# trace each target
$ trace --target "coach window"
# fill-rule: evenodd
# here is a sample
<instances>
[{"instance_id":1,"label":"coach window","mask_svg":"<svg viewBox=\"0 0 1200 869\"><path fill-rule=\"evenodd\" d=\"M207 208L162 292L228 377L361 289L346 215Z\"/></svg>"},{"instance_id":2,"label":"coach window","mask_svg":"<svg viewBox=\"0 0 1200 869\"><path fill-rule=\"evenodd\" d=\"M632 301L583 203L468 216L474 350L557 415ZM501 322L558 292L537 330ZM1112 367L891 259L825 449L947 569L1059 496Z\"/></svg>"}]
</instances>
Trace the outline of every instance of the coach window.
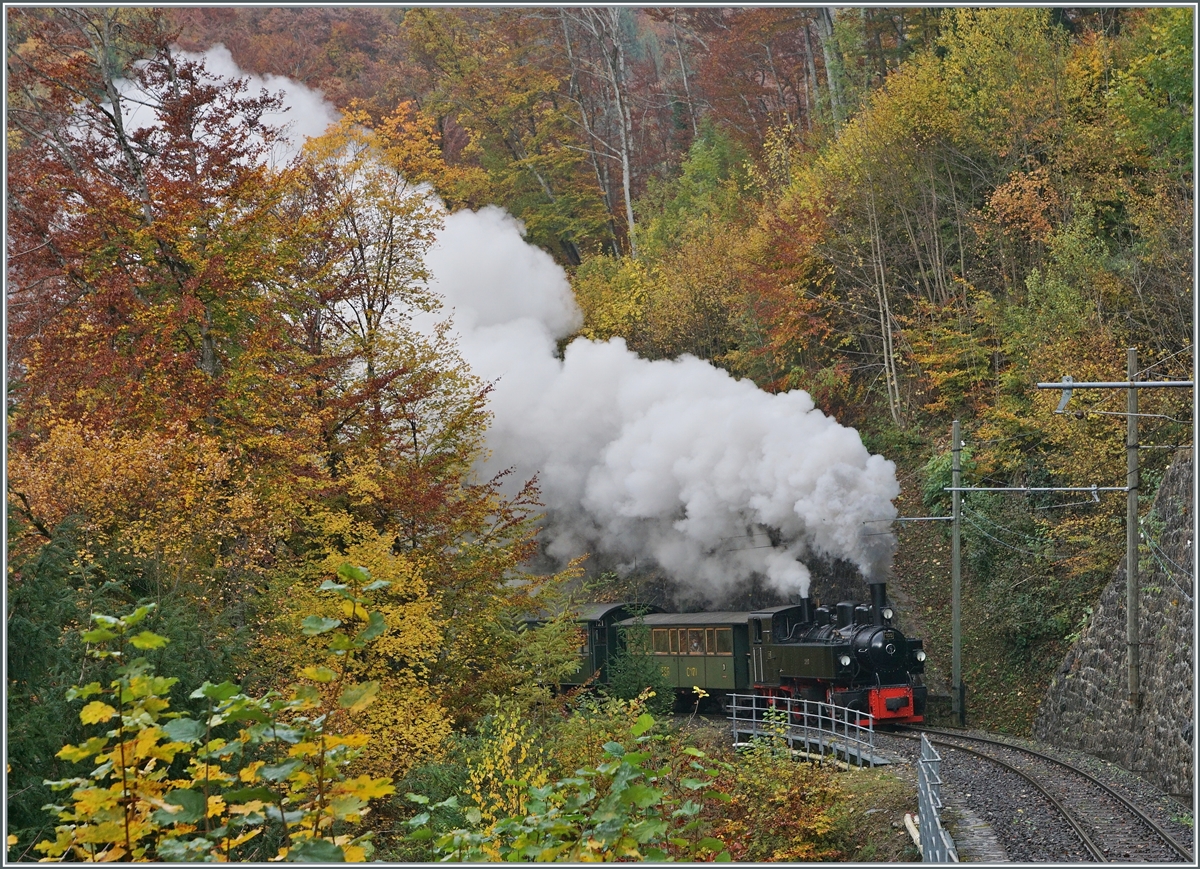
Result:
<instances>
[{"instance_id":1,"label":"coach window","mask_svg":"<svg viewBox=\"0 0 1200 869\"><path fill-rule=\"evenodd\" d=\"M680 653L679 634L676 629L671 629L668 631L669 637L669 653L676 654Z\"/></svg>"},{"instance_id":2,"label":"coach window","mask_svg":"<svg viewBox=\"0 0 1200 869\"><path fill-rule=\"evenodd\" d=\"M655 654L669 654L669 644L668 631L665 629L652 629L652 646Z\"/></svg>"},{"instance_id":3,"label":"coach window","mask_svg":"<svg viewBox=\"0 0 1200 869\"><path fill-rule=\"evenodd\" d=\"M716 650L715 645L715 628L707 628L705 631L705 652L709 655L715 654Z\"/></svg>"},{"instance_id":4,"label":"coach window","mask_svg":"<svg viewBox=\"0 0 1200 869\"><path fill-rule=\"evenodd\" d=\"M690 629L689 634L689 645L688 650L689 654L698 655L704 654L704 629Z\"/></svg>"},{"instance_id":5,"label":"coach window","mask_svg":"<svg viewBox=\"0 0 1200 869\"><path fill-rule=\"evenodd\" d=\"M715 632L716 654L721 655L732 655L733 651L732 636L732 630L729 628L717 628Z\"/></svg>"},{"instance_id":6,"label":"coach window","mask_svg":"<svg viewBox=\"0 0 1200 869\"><path fill-rule=\"evenodd\" d=\"M762 623L761 619L752 619L753 633L753 642L758 643L762 643L763 637Z\"/></svg>"}]
</instances>

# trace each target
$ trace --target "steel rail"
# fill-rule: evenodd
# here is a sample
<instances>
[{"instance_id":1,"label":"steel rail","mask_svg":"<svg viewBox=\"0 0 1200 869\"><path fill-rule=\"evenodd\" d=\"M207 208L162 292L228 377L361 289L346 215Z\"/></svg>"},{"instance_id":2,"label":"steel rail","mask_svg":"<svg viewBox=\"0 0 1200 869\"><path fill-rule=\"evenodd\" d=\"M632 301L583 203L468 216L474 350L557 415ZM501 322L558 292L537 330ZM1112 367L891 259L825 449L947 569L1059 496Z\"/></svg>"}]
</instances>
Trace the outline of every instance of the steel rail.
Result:
<instances>
[{"instance_id":1,"label":"steel rail","mask_svg":"<svg viewBox=\"0 0 1200 869\"><path fill-rule=\"evenodd\" d=\"M993 763L1021 777L1038 790L1054 807L1077 834L1085 848L1097 862L1109 862L1102 848L1096 844L1072 813L1062 803L1031 775L1001 759L977 750L942 740L930 739L932 743L968 753ZM893 735L911 739L919 739L919 736L897 733ZM919 728L917 732L934 733L940 732Z\"/></svg>"},{"instance_id":2,"label":"steel rail","mask_svg":"<svg viewBox=\"0 0 1200 869\"><path fill-rule=\"evenodd\" d=\"M1192 853L1178 842L1152 818L1121 793L1084 770L1058 758L1035 750L1003 741L984 737L964 735L949 731L931 728L913 728L951 738L967 740L1000 746L1028 754L1061 766L1085 778L1114 798L1157 833L1170 847L1186 861L1194 862Z\"/></svg>"}]
</instances>

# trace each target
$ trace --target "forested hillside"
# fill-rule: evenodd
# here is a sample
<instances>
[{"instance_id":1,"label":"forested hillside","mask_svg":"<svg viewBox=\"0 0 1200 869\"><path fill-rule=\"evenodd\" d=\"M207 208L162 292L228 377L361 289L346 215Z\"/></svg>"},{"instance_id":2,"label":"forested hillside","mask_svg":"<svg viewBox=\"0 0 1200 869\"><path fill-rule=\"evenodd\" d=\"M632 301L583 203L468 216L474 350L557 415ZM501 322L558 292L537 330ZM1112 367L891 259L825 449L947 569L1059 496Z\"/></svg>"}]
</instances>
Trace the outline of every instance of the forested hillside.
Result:
<instances>
[{"instance_id":1,"label":"forested hillside","mask_svg":"<svg viewBox=\"0 0 1200 869\"><path fill-rule=\"evenodd\" d=\"M646 360L692 354L773 393L798 389L900 468L903 516L945 513L950 420L963 421L968 484L1047 487L1124 484L1123 392L1076 393L1065 415L1037 381L1125 379L1125 348L1137 347L1145 379L1192 378L1194 12L1189 8L1114 9L217 7L149 9L7 8L7 575L9 828L24 859L65 853L112 859L214 857L364 858L380 829L393 860L430 857L395 832L415 811L401 799L367 817L388 794L473 795L432 814L436 830L521 817L554 775L597 763L608 738L646 749L642 699L592 709L589 730L543 687L572 664L576 638L565 620L534 635L516 629L522 614L566 594L579 566L541 577L523 570L537 551L538 482L481 476L491 387L468 368L449 334L412 325L441 304L427 283L426 255L449 211L497 204L523 222L527 237L567 269L587 339L621 338ZM968 598L996 645L967 655L968 673L993 724L1024 730L1049 673L1124 551L1124 499L972 494L964 528ZM856 852L831 818L795 809L795 826L765 833L754 783L713 765L703 808L663 780L621 803L625 828L543 854L570 860L594 851L707 859L741 840L735 859L850 859ZM286 76L325 93L343 119L298 151L269 119L280 98L212 74L198 54L222 43L246 73ZM1142 391L1142 498L1147 511L1174 446L1191 444L1191 391ZM928 595L926 646L936 660L947 570L937 527L901 535L895 584ZM1025 701L989 706L1015 672L1033 679ZM498 839L483 837L453 853L500 856ZM800 784L770 798L803 805ZM723 815L713 792L742 807Z\"/></svg>"}]
</instances>

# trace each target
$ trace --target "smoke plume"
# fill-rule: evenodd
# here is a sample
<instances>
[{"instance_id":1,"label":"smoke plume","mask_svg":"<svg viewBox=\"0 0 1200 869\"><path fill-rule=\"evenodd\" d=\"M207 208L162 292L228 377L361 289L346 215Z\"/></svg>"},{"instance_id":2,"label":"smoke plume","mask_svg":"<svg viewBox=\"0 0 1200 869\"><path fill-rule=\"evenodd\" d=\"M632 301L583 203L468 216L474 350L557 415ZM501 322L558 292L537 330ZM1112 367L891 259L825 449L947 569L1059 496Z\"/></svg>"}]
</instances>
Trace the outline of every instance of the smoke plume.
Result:
<instances>
[{"instance_id":1,"label":"smoke plume","mask_svg":"<svg viewBox=\"0 0 1200 869\"><path fill-rule=\"evenodd\" d=\"M884 521L897 515L892 502L899 492L894 463L865 450L858 433L820 412L803 390L772 395L690 355L671 361L647 361L633 354L619 338L602 343L576 338L558 359L555 344L581 323L566 276L547 254L523 241L521 225L499 208L450 214L426 262L454 320L462 353L477 375L496 384L489 405L494 417L488 443L492 452L484 473L512 466L521 479L538 472L548 520L544 533L549 554L563 559L587 551L605 553L631 566L658 567L684 585L706 593L727 592L756 572L783 593L807 593L810 575L803 559L815 555L850 560L869 578L884 578L895 542Z\"/></svg>"}]
</instances>

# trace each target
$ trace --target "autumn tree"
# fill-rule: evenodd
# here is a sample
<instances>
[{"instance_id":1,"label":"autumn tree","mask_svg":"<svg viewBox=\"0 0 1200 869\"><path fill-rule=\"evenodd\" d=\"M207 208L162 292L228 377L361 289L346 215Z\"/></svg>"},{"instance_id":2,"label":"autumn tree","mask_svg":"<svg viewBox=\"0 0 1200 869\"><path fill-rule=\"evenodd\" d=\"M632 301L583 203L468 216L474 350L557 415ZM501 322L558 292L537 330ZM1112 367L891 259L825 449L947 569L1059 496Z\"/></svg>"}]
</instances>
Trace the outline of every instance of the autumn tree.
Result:
<instances>
[{"instance_id":1,"label":"autumn tree","mask_svg":"<svg viewBox=\"0 0 1200 869\"><path fill-rule=\"evenodd\" d=\"M243 558L260 559L262 542L284 523L288 501L272 489L280 474L304 475L293 446L302 422L286 371L294 361L277 307L283 291L272 239L279 186L259 158L277 136L260 119L277 101L269 95L247 95L244 84L217 81L200 66L173 54L159 15L145 10L85 11L17 11L9 47L11 148L8 251L12 389L10 499L47 529L72 512L86 514L105 540L121 536L134 552L186 554L187 563L237 568Z\"/></svg>"},{"instance_id":2,"label":"autumn tree","mask_svg":"<svg viewBox=\"0 0 1200 869\"><path fill-rule=\"evenodd\" d=\"M443 324L420 332L411 318L437 308L422 261L442 213L423 185L448 178L434 132L419 113L406 106L378 122L356 114L284 168L262 159L279 134L261 122L278 98L247 94L245 82L222 80L172 49L174 37L157 11L64 9L15 12L8 58L11 90L9 284L12 311L9 497L13 590L36 580L37 554L75 521L76 559L87 565L117 555L141 563L131 596L175 596L216 621L254 630L257 655L239 662L251 683L285 679L296 649L272 634L272 619L293 617L333 559L358 558L387 574L394 586L382 606L394 619L364 668L387 675L392 690L372 728L386 741L407 728L409 750L385 756L395 770L434 748L451 716L468 721L491 688L511 677L494 673L514 641L497 628L493 613L538 585L510 583L532 548L533 487L505 495L499 479L476 480L473 468L484 447L486 387L466 371ZM96 570L77 591L106 576Z\"/></svg>"},{"instance_id":3,"label":"autumn tree","mask_svg":"<svg viewBox=\"0 0 1200 869\"><path fill-rule=\"evenodd\" d=\"M583 251L610 242L605 211L594 177L588 170L567 102L561 99L562 77L551 59L560 46L555 21L523 10L463 10L417 9L406 16L402 32L414 59L428 72L424 100L427 110L463 131L469 140L460 153L448 159L468 161L483 173L466 198L475 204L500 201L525 223L531 241L548 247L569 264L579 264Z\"/></svg>"}]
</instances>

